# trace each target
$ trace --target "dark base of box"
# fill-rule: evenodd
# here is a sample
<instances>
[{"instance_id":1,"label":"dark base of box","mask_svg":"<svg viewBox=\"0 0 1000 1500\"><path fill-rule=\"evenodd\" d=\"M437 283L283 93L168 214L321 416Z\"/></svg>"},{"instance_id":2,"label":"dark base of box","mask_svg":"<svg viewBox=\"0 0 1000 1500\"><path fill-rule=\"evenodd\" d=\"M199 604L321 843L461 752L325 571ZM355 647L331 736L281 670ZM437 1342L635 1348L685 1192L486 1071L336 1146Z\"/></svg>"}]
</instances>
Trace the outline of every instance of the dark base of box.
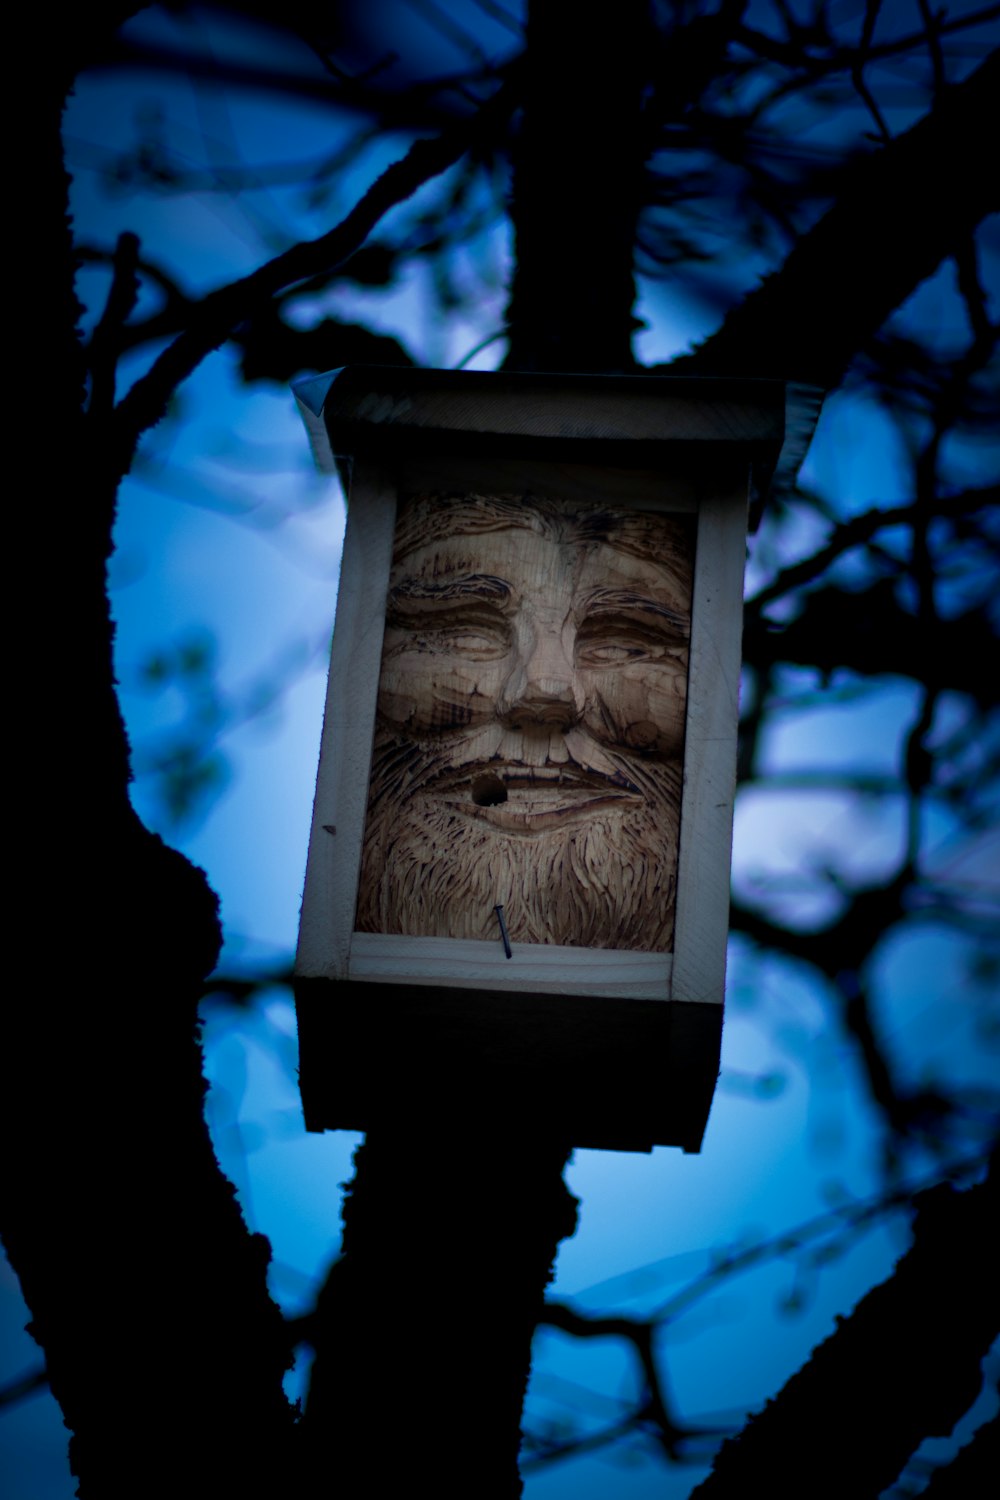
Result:
<instances>
[{"instance_id":1,"label":"dark base of box","mask_svg":"<svg viewBox=\"0 0 1000 1500\"><path fill-rule=\"evenodd\" d=\"M300 1047L300 1083L307 1128L365 1130L388 1117L472 1122L488 1118L495 1124L538 1129L573 1146L646 1152L656 1145L676 1145L691 1153L700 1149L719 1069L722 1010L718 1005L529 994L500 994L458 989L301 979L295 981Z\"/></svg>"}]
</instances>

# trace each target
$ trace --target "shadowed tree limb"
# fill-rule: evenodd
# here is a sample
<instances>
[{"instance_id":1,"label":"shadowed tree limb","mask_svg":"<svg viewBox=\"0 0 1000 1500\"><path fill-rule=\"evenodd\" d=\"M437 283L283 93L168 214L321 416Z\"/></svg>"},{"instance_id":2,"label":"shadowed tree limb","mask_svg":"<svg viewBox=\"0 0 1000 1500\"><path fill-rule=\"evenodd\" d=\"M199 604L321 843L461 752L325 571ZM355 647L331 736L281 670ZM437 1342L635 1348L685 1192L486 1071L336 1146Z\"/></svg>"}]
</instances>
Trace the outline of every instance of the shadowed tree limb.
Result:
<instances>
[{"instance_id":1,"label":"shadowed tree limb","mask_svg":"<svg viewBox=\"0 0 1000 1500\"><path fill-rule=\"evenodd\" d=\"M996 1416L977 1430L970 1443L963 1447L949 1464L936 1470L923 1493L923 1500L968 1500L974 1496L988 1496L1000 1473L1000 1416Z\"/></svg>"},{"instance_id":2,"label":"shadowed tree limb","mask_svg":"<svg viewBox=\"0 0 1000 1500\"><path fill-rule=\"evenodd\" d=\"M27 816L11 857L25 899L19 922L26 972L8 988L0 1110L5 1151L2 1231L71 1437L70 1458L84 1500L131 1500L149 1473L168 1494L230 1487L250 1497L277 1492L279 1475L287 1478L294 1417L280 1386L289 1357L280 1315L266 1290L267 1244L247 1231L232 1189L218 1169L204 1119L196 1002L219 945L217 904L201 871L142 828L128 801L128 743L114 691L111 620L104 579L116 502L114 476L104 446L106 416L83 416L84 379L59 127L76 66L132 8L97 3L57 28L33 15L27 54L47 59L23 107L25 152L32 169L33 247L22 268L23 300L36 320L27 348L18 438L43 477L44 504L22 504L19 556L45 559L47 589L24 597L23 651L31 680L14 744L17 813ZM133 245L126 240L103 331L111 344L131 302ZM98 403L109 394L108 370L98 380Z\"/></svg>"},{"instance_id":3,"label":"shadowed tree limb","mask_svg":"<svg viewBox=\"0 0 1000 1500\"><path fill-rule=\"evenodd\" d=\"M621 372L633 369L633 260L648 134L642 117L642 102L654 37L645 0L620 0L613 26L603 26L583 15L574 0L551 0L529 6L525 71L525 113L515 145L512 214L517 252L507 319L511 334L506 369Z\"/></svg>"},{"instance_id":4,"label":"shadowed tree limb","mask_svg":"<svg viewBox=\"0 0 1000 1500\"><path fill-rule=\"evenodd\" d=\"M857 54L857 47L839 45L831 40L827 42L824 55L803 53L802 37L778 39L746 25L742 25L733 38L752 53L787 66L806 67L819 77L838 70L850 70L854 65ZM937 38L986 24L1000 16L1000 6L992 4L966 15L935 21L934 32ZM867 51L868 60L872 61L895 57L922 47L927 43L927 29L870 45Z\"/></svg>"},{"instance_id":5,"label":"shadowed tree limb","mask_svg":"<svg viewBox=\"0 0 1000 1500\"><path fill-rule=\"evenodd\" d=\"M721 328L689 355L668 366L672 374L704 373L796 379L829 389L838 383L850 361L905 299L949 255L961 250L980 220L1000 208L1000 175L974 167L974 153L1000 133L1000 53L995 53L964 82L944 92L935 107L912 128L859 163L830 210L795 246L782 266L728 314Z\"/></svg>"},{"instance_id":6,"label":"shadowed tree limb","mask_svg":"<svg viewBox=\"0 0 1000 1500\"><path fill-rule=\"evenodd\" d=\"M318 239L297 244L248 275L208 294L192 309L186 328L156 360L151 370L135 384L116 409L113 441L119 474L126 473L139 436L163 417L171 395L209 353L221 345L235 326L283 290L318 273L331 271L356 251L387 210L411 196L423 184L451 167L473 144L486 138L506 117L515 104L517 75L515 71L471 121L463 121L433 140L419 140L371 186L341 223Z\"/></svg>"},{"instance_id":7,"label":"shadowed tree limb","mask_svg":"<svg viewBox=\"0 0 1000 1500\"><path fill-rule=\"evenodd\" d=\"M900 1083L873 1016L871 990L864 970L883 936L908 913L907 898L912 886L912 873L905 867L886 885L853 890L847 908L839 919L820 931L792 931L737 901L731 909L731 927L763 947L809 964L830 980L840 1022L856 1048L869 1094L890 1132L886 1150L892 1153L893 1141L939 1128L950 1109L950 1101L930 1088L906 1089Z\"/></svg>"},{"instance_id":8,"label":"shadowed tree limb","mask_svg":"<svg viewBox=\"0 0 1000 1500\"><path fill-rule=\"evenodd\" d=\"M48 1388L48 1375L45 1366L41 1365L8 1383L0 1389L0 1409L15 1405L42 1390Z\"/></svg>"},{"instance_id":9,"label":"shadowed tree limb","mask_svg":"<svg viewBox=\"0 0 1000 1500\"><path fill-rule=\"evenodd\" d=\"M848 519L835 527L827 543L810 556L783 569L776 578L747 601L746 609L756 615L770 603L816 580L848 551L869 541L881 530L889 527L910 524L913 518L913 508L911 504L869 510ZM935 498L934 516L959 517L985 509L1000 500L1000 485L994 484L967 490L955 496Z\"/></svg>"},{"instance_id":10,"label":"shadowed tree limb","mask_svg":"<svg viewBox=\"0 0 1000 1500\"><path fill-rule=\"evenodd\" d=\"M794 1266L797 1280L804 1270L814 1274L886 1217L911 1207L915 1196L940 1189L943 1181L958 1186L982 1175L987 1160L979 1156L954 1159L943 1172L871 1198L846 1202L820 1215L753 1244L718 1251L704 1271L666 1299L645 1318L588 1312L558 1300L547 1302L541 1321L575 1338L620 1338L632 1349L647 1391L628 1411L598 1429L555 1440L532 1434L530 1468L537 1469L594 1449L608 1447L640 1430L655 1438L676 1464L704 1464L706 1443L714 1446L724 1433L717 1425L689 1425L680 1420L665 1394L665 1378L656 1362L656 1336L728 1282L774 1261ZM661 1364L669 1346L660 1345L659 1360ZM659 1392L659 1402L648 1400L649 1391Z\"/></svg>"},{"instance_id":11,"label":"shadowed tree limb","mask_svg":"<svg viewBox=\"0 0 1000 1500\"><path fill-rule=\"evenodd\" d=\"M521 1410L529 1367L531 1341L559 1242L575 1229L576 1202L561 1180L568 1146L527 1125L508 1101L494 1099L480 1109L435 1109L416 1089L409 1116L400 1112L370 1131L355 1156L356 1172L345 1203L343 1249L312 1316L310 1335L317 1352L301 1435L312 1472L337 1474L337 1494L354 1499L371 1494L374 1479L391 1494L405 1494L418 1467L433 1472L434 1500L509 1500L522 1492L517 1467ZM408 1394L391 1411L391 1443L387 1444L387 1412L377 1393L400 1382Z\"/></svg>"},{"instance_id":12,"label":"shadowed tree limb","mask_svg":"<svg viewBox=\"0 0 1000 1500\"><path fill-rule=\"evenodd\" d=\"M726 1500L759 1489L778 1500L796 1500L803 1494L876 1500L926 1436L948 1434L979 1394L982 1360L1000 1330L1000 1283L994 1273L1000 1248L1000 1196L995 1162L988 1180L960 1195L949 1186L933 1189L918 1199L913 1244L890 1279L873 1289L742 1432L725 1443L716 1458L712 1473L693 1493L692 1500Z\"/></svg>"},{"instance_id":13,"label":"shadowed tree limb","mask_svg":"<svg viewBox=\"0 0 1000 1500\"><path fill-rule=\"evenodd\" d=\"M397 339L330 316L305 329L293 326L282 316L287 303L300 292L325 289L330 283L327 277L316 277L315 284L298 284L294 292L263 301L229 336L241 352L241 372L246 382L262 379L286 382L305 369L323 370L354 363L411 364L412 359ZM116 270L107 310L87 348L94 389L89 409L109 409L109 402L96 399L99 369L105 390L114 386L114 362L126 351L178 336L200 307L198 299L185 293L173 278L147 256L135 255L134 270L150 280L162 295L164 305L141 321L125 325L121 317L109 318L110 311L121 307L120 295L114 291L119 274ZM395 256L387 247L367 246L341 266L336 280L361 278L363 284L385 285L390 279ZM111 253L90 245L76 248L81 263L117 267L122 247ZM122 236L138 250L134 235Z\"/></svg>"},{"instance_id":14,"label":"shadowed tree limb","mask_svg":"<svg viewBox=\"0 0 1000 1500\"><path fill-rule=\"evenodd\" d=\"M403 94L379 86L379 64L354 77L341 70L332 72L323 58L328 77L317 77L315 71L281 66L280 60L267 64L137 39L130 34L115 36L91 62L91 70L113 72L132 70L172 74L256 93L311 100L319 104L357 113L360 117L376 116L383 128L405 130L439 128L448 116L440 95L466 96L471 85L479 86L493 78L493 70L469 68L412 81ZM279 28L304 37L304 29L286 9L280 13ZM308 19L315 24L316 10L307 6Z\"/></svg>"},{"instance_id":15,"label":"shadowed tree limb","mask_svg":"<svg viewBox=\"0 0 1000 1500\"><path fill-rule=\"evenodd\" d=\"M126 232L119 236L112 260L113 276L105 308L92 336L89 352L91 379L90 411L105 414L113 409L115 394L115 372L122 330L136 303L139 290L138 267L139 241L134 234Z\"/></svg>"},{"instance_id":16,"label":"shadowed tree limb","mask_svg":"<svg viewBox=\"0 0 1000 1500\"><path fill-rule=\"evenodd\" d=\"M618 1316L599 1317L582 1314L565 1303L547 1303L541 1322L578 1338L618 1337L632 1345L642 1374L644 1388L637 1412L632 1420L650 1424L667 1457L674 1462L684 1462L683 1445L686 1439L715 1435L706 1428L685 1426L676 1418L667 1395L665 1378L656 1362L654 1344L656 1325L654 1321Z\"/></svg>"},{"instance_id":17,"label":"shadowed tree limb","mask_svg":"<svg viewBox=\"0 0 1000 1500\"><path fill-rule=\"evenodd\" d=\"M977 602L963 612L940 621L934 654L929 658L916 631L914 614L900 604L895 578L879 578L862 590L846 588L832 582L806 596L797 615L778 629L753 608L748 612L744 637L744 657L748 665L760 670L778 662L812 667L823 673L845 670L866 678L897 674L942 690L963 692L982 705L993 704L995 692L993 679L982 670L982 641L991 639L988 602Z\"/></svg>"}]
</instances>

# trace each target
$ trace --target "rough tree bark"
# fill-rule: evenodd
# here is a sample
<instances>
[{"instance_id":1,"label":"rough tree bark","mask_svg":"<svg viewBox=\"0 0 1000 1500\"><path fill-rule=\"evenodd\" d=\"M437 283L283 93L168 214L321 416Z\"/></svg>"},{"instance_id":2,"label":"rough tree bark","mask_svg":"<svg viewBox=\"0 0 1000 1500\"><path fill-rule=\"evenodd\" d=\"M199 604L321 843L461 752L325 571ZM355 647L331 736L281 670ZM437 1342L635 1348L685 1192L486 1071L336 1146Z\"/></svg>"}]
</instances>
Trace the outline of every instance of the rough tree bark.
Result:
<instances>
[{"instance_id":1,"label":"rough tree bark","mask_svg":"<svg viewBox=\"0 0 1000 1500\"><path fill-rule=\"evenodd\" d=\"M948 256L964 249L980 220L1000 209L1000 182L995 173L977 170L978 144L995 138L1000 128L1000 53L995 53L963 82L944 90L934 109L902 135L858 161L845 177L833 207L797 243L778 272L765 279L697 350L671 367L678 373L718 373L799 380L830 390L840 381L848 364L907 297Z\"/></svg>"},{"instance_id":2,"label":"rough tree bark","mask_svg":"<svg viewBox=\"0 0 1000 1500\"><path fill-rule=\"evenodd\" d=\"M559 1241L575 1227L575 1202L561 1181L566 1143L546 1139L518 1118L517 1100L506 1100L474 1116L427 1105L383 1120L359 1149L345 1209L343 1257L334 1269L312 1324L317 1356L303 1428L314 1494L368 1495L374 1487L402 1494L420 1474L435 1496L506 1500L522 1491L517 1467L521 1410L529 1369L531 1342Z\"/></svg>"},{"instance_id":3,"label":"rough tree bark","mask_svg":"<svg viewBox=\"0 0 1000 1500\"><path fill-rule=\"evenodd\" d=\"M38 479L18 518L24 529L19 557L37 560L43 618L19 637L26 672L15 819L23 815L17 882L31 897L16 935L29 965L7 1004L3 1098L5 1144L4 1241L23 1288L54 1391L71 1431L70 1457L84 1497L133 1496L153 1474L167 1493L232 1486L249 1494L276 1493L278 1475L286 1476L292 1416L280 1387L287 1354L281 1318L266 1292L267 1245L246 1232L230 1186L218 1171L205 1124L196 1005L219 948L216 902L200 872L142 827L128 803L128 746L114 691L111 620L104 584L118 482L108 443L110 391L96 384L87 414L59 133L63 104L78 65L131 8L104 5L32 39L32 55L47 59L20 114L31 177L32 248L22 267L22 303L41 319L26 341L19 440ZM128 302L127 272L118 292Z\"/></svg>"},{"instance_id":4,"label":"rough tree bark","mask_svg":"<svg viewBox=\"0 0 1000 1500\"><path fill-rule=\"evenodd\" d=\"M642 107L653 34L645 0L622 0L610 27L588 16L569 0L529 5L523 115L515 146L512 209L516 241L516 260L508 312L510 369L616 373L633 369L634 248L642 194L644 158Z\"/></svg>"},{"instance_id":5,"label":"rough tree bark","mask_svg":"<svg viewBox=\"0 0 1000 1500\"><path fill-rule=\"evenodd\" d=\"M981 1386L981 1362L1000 1331L1000 1289L995 1272L1000 1238L1000 1177L996 1161L986 1181L962 1194L947 1186L933 1189L918 1199L913 1244L888 1281L871 1290L770 1403L719 1451L712 1474L693 1493L692 1500L722 1500L764 1488L775 1500L810 1495L876 1500L897 1477L910 1456L927 1436L947 1436L975 1399Z\"/></svg>"}]
</instances>

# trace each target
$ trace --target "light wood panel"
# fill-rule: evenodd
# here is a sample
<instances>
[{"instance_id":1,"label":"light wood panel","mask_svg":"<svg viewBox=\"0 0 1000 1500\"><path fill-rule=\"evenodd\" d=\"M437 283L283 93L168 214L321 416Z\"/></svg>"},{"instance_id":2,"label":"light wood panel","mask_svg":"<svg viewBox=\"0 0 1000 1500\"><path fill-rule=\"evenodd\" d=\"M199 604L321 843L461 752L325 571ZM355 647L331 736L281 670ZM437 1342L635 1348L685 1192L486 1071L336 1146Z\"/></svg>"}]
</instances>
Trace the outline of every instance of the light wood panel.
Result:
<instances>
[{"instance_id":1,"label":"light wood panel","mask_svg":"<svg viewBox=\"0 0 1000 1500\"><path fill-rule=\"evenodd\" d=\"M512 959L507 959L498 933L497 942L398 936L357 932L353 935L348 978L373 982L479 989L508 993L532 992L558 995L598 994L612 997L663 1001L670 993L671 955L532 944L512 944Z\"/></svg>"}]
</instances>

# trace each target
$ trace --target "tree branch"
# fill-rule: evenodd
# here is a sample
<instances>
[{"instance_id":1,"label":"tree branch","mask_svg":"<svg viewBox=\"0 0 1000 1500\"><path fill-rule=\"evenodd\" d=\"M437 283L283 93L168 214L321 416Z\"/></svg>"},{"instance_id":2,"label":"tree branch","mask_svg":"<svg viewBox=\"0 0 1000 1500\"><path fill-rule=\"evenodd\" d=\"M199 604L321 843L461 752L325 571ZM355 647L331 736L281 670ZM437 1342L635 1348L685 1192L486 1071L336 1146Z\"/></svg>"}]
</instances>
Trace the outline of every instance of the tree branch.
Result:
<instances>
[{"instance_id":1,"label":"tree branch","mask_svg":"<svg viewBox=\"0 0 1000 1500\"><path fill-rule=\"evenodd\" d=\"M889 527L911 524L913 515L912 504L884 508L874 508L850 518L836 527L827 543L810 556L786 568L757 594L747 601L747 608L757 615L769 604L816 580L848 551L869 541L880 531ZM937 498L933 509L936 516L962 516L995 505L1000 498L1000 485L995 484L967 490L955 496Z\"/></svg>"},{"instance_id":2,"label":"tree branch","mask_svg":"<svg viewBox=\"0 0 1000 1500\"><path fill-rule=\"evenodd\" d=\"M564 1303L552 1302L546 1304L540 1323L579 1338L618 1337L631 1344L642 1372L644 1388L633 1420L651 1423L668 1459L674 1463L685 1462L684 1440L702 1436L717 1437L718 1433L708 1429L684 1426L674 1415L665 1387L665 1380L656 1362L654 1348L655 1322L623 1316L598 1317L582 1313Z\"/></svg>"},{"instance_id":3,"label":"tree branch","mask_svg":"<svg viewBox=\"0 0 1000 1500\"><path fill-rule=\"evenodd\" d=\"M950 254L960 250L983 217L1000 208L1000 175L973 169L968 158L1000 132L1000 53L995 53L964 82L944 92L936 106L916 126L861 161L831 209L797 244L782 267L730 312L720 329L692 354L670 365L671 373L706 373L795 379L830 389L838 382L851 358L870 340L897 306Z\"/></svg>"},{"instance_id":4,"label":"tree branch","mask_svg":"<svg viewBox=\"0 0 1000 1500\"><path fill-rule=\"evenodd\" d=\"M406 199L422 185L454 164L472 145L486 137L515 105L517 76L513 73L472 121L466 121L432 140L418 140L401 160L386 169L340 224L318 239L297 244L247 276L214 291L197 304L189 324L122 400L116 411L114 440L119 473L126 473L139 436L163 416L172 393L209 353L221 345L233 329L275 294L322 271L328 273L355 251L388 210Z\"/></svg>"},{"instance_id":5,"label":"tree branch","mask_svg":"<svg viewBox=\"0 0 1000 1500\"><path fill-rule=\"evenodd\" d=\"M511 337L506 368L521 370L622 371L634 368L631 346L634 294L633 259L647 141L642 111L650 48L654 41L645 0L625 0L617 6L614 26L601 26L582 18L574 0L548 0L529 6L524 115L513 153L512 217L517 249L507 317Z\"/></svg>"},{"instance_id":6,"label":"tree branch","mask_svg":"<svg viewBox=\"0 0 1000 1500\"><path fill-rule=\"evenodd\" d=\"M633 1436L639 1423L651 1424L674 1462L687 1464L705 1461L692 1445L698 1438L712 1442L724 1434L718 1426L687 1425L671 1413L669 1404L661 1398L665 1383L654 1362L654 1337L727 1282L775 1261L791 1262L798 1272L818 1270L859 1237L891 1215L911 1207L915 1196L938 1190L946 1183L956 1187L981 1174L986 1163L981 1155L953 1160L945 1172L900 1186L875 1198L849 1201L765 1240L715 1255L706 1269L643 1319L587 1312L559 1300L547 1302L540 1322L579 1339L614 1337L624 1339L633 1349L649 1389L661 1392L660 1408L647 1399L599 1430L553 1442L533 1435L530 1468L535 1469Z\"/></svg>"},{"instance_id":7,"label":"tree branch","mask_svg":"<svg viewBox=\"0 0 1000 1500\"><path fill-rule=\"evenodd\" d=\"M138 298L139 239L133 234L126 232L119 236L112 259L113 278L104 310L92 336L89 352L91 380L90 412L109 413L114 406L116 366L121 347L121 334Z\"/></svg>"},{"instance_id":8,"label":"tree branch","mask_svg":"<svg viewBox=\"0 0 1000 1500\"><path fill-rule=\"evenodd\" d=\"M692 1500L724 1500L762 1488L775 1500L810 1493L873 1500L896 1478L908 1457L928 1435L948 1434L979 1393L981 1362L1000 1329L1000 1285L994 1272L1000 1239L1000 1196L996 1166L985 1182L960 1195L948 1187L931 1190L918 1201L914 1243L890 1279L871 1291L743 1432L722 1446L710 1477L693 1491ZM822 1485L816 1490L816 1456L822 1455Z\"/></svg>"}]
</instances>

